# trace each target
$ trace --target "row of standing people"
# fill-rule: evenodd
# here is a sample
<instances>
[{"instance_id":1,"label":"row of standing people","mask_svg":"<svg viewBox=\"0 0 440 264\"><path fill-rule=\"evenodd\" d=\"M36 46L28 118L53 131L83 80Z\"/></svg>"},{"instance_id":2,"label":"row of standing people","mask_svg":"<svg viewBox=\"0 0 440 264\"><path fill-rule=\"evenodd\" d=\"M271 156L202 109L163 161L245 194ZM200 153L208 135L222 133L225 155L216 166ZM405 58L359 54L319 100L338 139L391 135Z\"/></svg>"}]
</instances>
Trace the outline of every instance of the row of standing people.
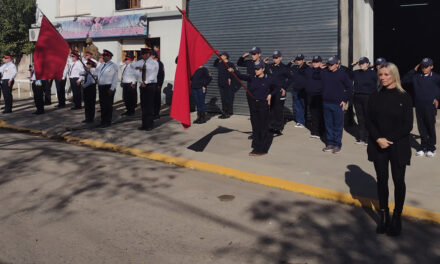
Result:
<instances>
[{"instance_id":1,"label":"row of standing people","mask_svg":"<svg viewBox=\"0 0 440 264\"><path fill-rule=\"evenodd\" d=\"M311 68L298 64L293 73L281 64L281 52L275 51L273 55L274 63L266 66L256 55L262 51L255 47L251 52L253 60L243 65L243 61L249 54L244 54L239 60L239 65L246 66L248 74L242 74L228 61L229 57L227 53L222 53L221 58L224 62L219 68L219 89L229 88L220 85L225 83L230 85L231 73L236 74L239 78L248 82L248 98L253 136L251 156L260 156L267 153L269 146L268 142L270 124L276 124L277 116L270 120L269 113L278 104L282 105L289 75L292 79L303 68L302 76L305 81L305 91L308 96L312 115L312 137L319 131L321 117L323 117L326 131L327 145L323 150L338 153L342 135L344 110L348 101L353 97L359 124L361 131L358 141L365 143L369 160L373 162L377 177L377 191L379 199L379 219L376 230L378 234L386 234L392 236L400 235L402 228L401 216L404 204L406 191L405 178L406 166L410 165L411 155L410 133L413 128L413 104L416 109L417 121L422 140L421 150L417 152L418 157L426 153L427 157L433 157L435 152L435 118L440 98L440 77L433 72L433 59L425 58L412 70L403 77L403 83L412 83L415 91L414 101L403 88L397 66L380 57L376 62L376 69L369 68L369 59L364 57L351 66L359 64L360 69L353 72L349 69L342 68L338 58L334 56L328 59L326 66L322 65L322 59L318 56L313 57ZM391 220L388 205L389 192L388 182L390 165L394 187L395 207ZM300 61L304 58L300 55L295 59ZM296 127L304 127L301 123ZM221 95L229 94L222 91ZM422 72L417 73L420 67Z\"/></svg>"},{"instance_id":2,"label":"row of standing people","mask_svg":"<svg viewBox=\"0 0 440 264\"><path fill-rule=\"evenodd\" d=\"M161 103L161 89L164 79L164 67L157 54L154 50L146 49L141 49L141 60L134 61L134 56L128 53L119 66L111 60L114 55L109 51L105 49L99 61L93 60L91 52L86 52L82 60L77 52L72 52L64 70L63 76L62 80L55 80L57 91L58 103L57 107L62 108L66 106L65 92L66 81L69 80L72 93L72 97L73 105L72 110L77 110L82 109L82 102L84 101L85 118L83 123L93 123L95 118L95 109L97 89L98 89L99 101L101 109L101 120L100 127L107 127L111 125L112 118L114 97L118 82L119 68L121 72L121 81L122 95L126 110L122 115L133 116L137 106L138 94L137 89L139 84L141 111L142 109L142 125L138 128L141 130L150 130L154 128L154 120L159 118ZM52 81L48 80L36 80L34 72L32 75L32 85L34 92L35 103L37 110L34 114L43 114L45 102L44 92L52 86Z\"/></svg>"},{"instance_id":3,"label":"row of standing people","mask_svg":"<svg viewBox=\"0 0 440 264\"><path fill-rule=\"evenodd\" d=\"M284 103L288 89L292 92L293 105L296 115L296 122L295 127L302 128L306 125L306 109L310 111L310 122L311 138L323 138L327 144L322 151L336 153L341 152L344 121L344 113L348 104L355 109L358 125L356 140L357 144L368 145L368 139L369 135L366 124L368 101L369 96L378 90L378 68L387 61L383 58L376 59L374 68L367 57L363 57L348 67L342 66L338 56L331 56L324 65L321 56L314 56L312 60L306 62L303 54L299 54L286 65L282 63L282 55L280 51L275 51L272 56L273 62L268 64L268 58L262 59L260 48L254 47L249 53L245 53L237 61L238 66L246 67L247 75L255 76L255 66L260 62L264 62L265 73L272 79L276 87L270 91L271 95L268 124L269 132L280 135L284 127ZM425 57L414 69L404 75L402 80L404 84L412 84L415 88L414 98L418 127L421 138L421 144L416 154L418 156L434 157L436 147L435 121L440 95L440 76L433 72L433 60ZM234 89L233 84L234 76L226 69L236 67L229 60L228 52L222 52L213 65L218 68L218 83L222 105L222 113L218 118L229 118L232 114L232 110ZM193 91L204 91L211 80L209 73L206 68L202 67L198 72L204 71L203 75L194 74L193 79ZM254 128L259 125L251 116L254 111L255 99L250 88L252 84L247 80L248 93L246 93L251 117L252 134L250 140L256 134ZM205 116L204 98L195 98L200 112ZM357 64L360 69L352 70ZM250 54L253 59L246 59Z\"/></svg>"}]
</instances>

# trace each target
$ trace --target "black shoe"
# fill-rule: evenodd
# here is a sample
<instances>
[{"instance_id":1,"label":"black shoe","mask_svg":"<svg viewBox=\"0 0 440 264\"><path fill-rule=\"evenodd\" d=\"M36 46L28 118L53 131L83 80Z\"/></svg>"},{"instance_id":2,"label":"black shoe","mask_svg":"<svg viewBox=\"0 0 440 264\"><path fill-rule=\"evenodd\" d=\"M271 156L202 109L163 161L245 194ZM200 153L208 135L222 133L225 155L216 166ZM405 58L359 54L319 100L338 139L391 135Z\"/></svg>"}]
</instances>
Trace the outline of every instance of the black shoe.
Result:
<instances>
[{"instance_id":1,"label":"black shoe","mask_svg":"<svg viewBox=\"0 0 440 264\"><path fill-rule=\"evenodd\" d=\"M154 118L154 120L160 119L160 115L155 115Z\"/></svg>"},{"instance_id":2,"label":"black shoe","mask_svg":"<svg viewBox=\"0 0 440 264\"><path fill-rule=\"evenodd\" d=\"M36 111L31 114L40 115L46 113L43 111Z\"/></svg>"},{"instance_id":3,"label":"black shoe","mask_svg":"<svg viewBox=\"0 0 440 264\"><path fill-rule=\"evenodd\" d=\"M51 105L51 102L45 102L44 105Z\"/></svg>"},{"instance_id":4,"label":"black shoe","mask_svg":"<svg viewBox=\"0 0 440 264\"><path fill-rule=\"evenodd\" d=\"M12 110L5 110L1 112L4 114L12 113Z\"/></svg>"},{"instance_id":5,"label":"black shoe","mask_svg":"<svg viewBox=\"0 0 440 264\"><path fill-rule=\"evenodd\" d=\"M149 131L153 130L153 127L148 127L150 128L146 128L145 131Z\"/></svg>"},{"instance_id":6,"label":"black shoe","mask_svg":"<svg viewBox=\"0 0 440 264\"><path fill-rule=\"evenodd\" d=\"M80 122L84 123L92 123L95 121L86 119Z\"/></svg>"},{"instance_id":7,"label":"black shoe","mask_svg":"<svg viewBox=\"0 0 440 264\"><path fill-rule=\"evenodd\" d=\"M137 128L139 130L146 130L146 128L142 126Z\"/></svg>"},{"instance_id":8,"label":"black shoe","mask_svg":"<svg viewBox=\"0 0 440 264\"><path fill-rule=\"evenodd\" d=\"M134 116L135 114L135 112L131 112L127 113L127 116Z\"/></svg>"},{"instance_id":9,"label":"black shoe","mask_svg":"<svg viewBox=\"0 0 440 264\"><path fill-rule=\"evenodd\" d=\"M201 112L199 123L200 124L206 123L207 122L206 117L206 113L205 112Z\"/></svg>"},{"instance_id":10,"label":"black shoe","mask_svg":"<svg viewBox=\"0 0 440 264\"><path fill-rule=\"evenodd\" d=\"M283 135L281 131L282 130L274 129L270 129L270 132L273 133L273 134L278 136Z\"/></svg>"},{"instance_id":11,"label":"black shoe","mask_svg":"<svg viewBox=\"0 0 440 264\"><path fill-rule=\"evenodd\" d=\"M120 115L122 116L128 115L128 112L125 112Z\"/></svg>"},{"instance_id":12,"label":"black shoe","mask_svg":"<svg viewBox=\"0 0 440 264\"><path fill-rule=\"evenodd\" d=\"M390 223L386 232L388 236L399 236L401 233L402 226L401 221L401 213L399 213L393 212L393 215Z\"/></svg>"},{"instance_id":13,"label":"black shoe","mask_svg":"<svg viewBox=\"0 0 440 264\"><path fill-rule=\"evenodd\" d=\"M383 210L379 210L379 220L377 225L376 232L378 234L383 234L386 232L389 225L389 219L390 221L389 212L388 208Z\"/></svg>"},{"instance_id":14,"label":"black shoe","mask_svg":"<svg viewBox=\"0 0 440 264\"><path fill-rule=\"evenodd\" d=\"M74 110L78 110L82 108L80 107L72 107L69 109Z\"/></svg>"},{"instance_id":15,"label":"black shoe","mask_svg":"<svg viewBox=\"0 0 440 264\"><path fill-rule=\"evenodd\" d=\"M59 108L64 108L66 106L64 105L57 105L54 107Z\"/></svg>"},{"instance_id":16,"label":"black shoe","mask_svg":"<svg viewBox=\"0 0 440 264\"><path fill-rule=\"evenodd\" d=\"M199 111L197 114L197 118L196 119L193 123L198 124L200 124L201 114Z\"/></svg>"},{"instance_id":17,"label":"black shoe","mask_svg":"<svg viewBox=\"0 0 440 264\"><path fill-rule=\"evenodd\" d=\"M221 119L225 119L229 117L225 114L222 114L217 118Z\"/></svg>"},{"instance_id":18,"label":"black shoe","mask_svg":"<svg viewBox=\"0 0 440 264\"><path fill-rule=\"evenodd\" d=\"M106 128L111 126L111 124L105 123L107 124L103 124L102 123L101 128Z\"/></svg>"}]
</instances>

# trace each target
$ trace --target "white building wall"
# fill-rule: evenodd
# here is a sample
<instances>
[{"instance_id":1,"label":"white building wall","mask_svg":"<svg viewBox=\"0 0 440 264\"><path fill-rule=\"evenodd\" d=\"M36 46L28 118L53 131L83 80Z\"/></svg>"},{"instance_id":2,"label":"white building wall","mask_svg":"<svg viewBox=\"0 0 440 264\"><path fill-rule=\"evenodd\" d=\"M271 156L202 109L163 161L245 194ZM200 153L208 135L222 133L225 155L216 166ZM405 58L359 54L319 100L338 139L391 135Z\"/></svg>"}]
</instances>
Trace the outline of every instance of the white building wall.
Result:
<instances>
[{"instance_id":1,"label":"white building wall","mask_svg":"<svg viewBox=\"0 0 440 264\"><path fill-rule=\"evenodd\" d=\"M373 0L367 0L363 1L354 1L353 28L353 60L356 61L361 57L368 57L373 64L374 62L374 21L373 4Z\"/></svg>"}]
</instances>

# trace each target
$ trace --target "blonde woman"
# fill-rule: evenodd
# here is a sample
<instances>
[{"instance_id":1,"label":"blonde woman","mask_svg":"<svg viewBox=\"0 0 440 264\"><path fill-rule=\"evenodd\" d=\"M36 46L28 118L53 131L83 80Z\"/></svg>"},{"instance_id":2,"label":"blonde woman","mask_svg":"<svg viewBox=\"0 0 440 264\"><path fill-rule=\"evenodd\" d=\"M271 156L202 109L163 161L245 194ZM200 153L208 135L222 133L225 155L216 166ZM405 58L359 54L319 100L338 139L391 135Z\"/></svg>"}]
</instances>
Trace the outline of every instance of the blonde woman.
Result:
<instances>
[{"instance_id":1,"label":"blonde woman","mask_svg":"<svg viewBox=\"0 0 440 264\"><path fill-rule=\"evenodd\" d=\"M368 154L368 159L374 163L377 177L377 184L380 210L379 215L380 217L376 232L380 234L385 233L390 236L398 236L401 232L401 215L404 203L406 191L405 180L405 174L406 166L410 164L411 155L410 140L410 132L413 126L413 119L412 102L411 97L402 89L398 68L392 63L384 63L379 67L378 76L380 85L379 90L371 95L368 103L367 126L369 133L369 141L367 150ZM394 185L395 207L391 221L389 221L389 214L388 201L389 191L388 187L389 169L389 164L391 164L391 169Z\"/></svg>"}]
</instances>

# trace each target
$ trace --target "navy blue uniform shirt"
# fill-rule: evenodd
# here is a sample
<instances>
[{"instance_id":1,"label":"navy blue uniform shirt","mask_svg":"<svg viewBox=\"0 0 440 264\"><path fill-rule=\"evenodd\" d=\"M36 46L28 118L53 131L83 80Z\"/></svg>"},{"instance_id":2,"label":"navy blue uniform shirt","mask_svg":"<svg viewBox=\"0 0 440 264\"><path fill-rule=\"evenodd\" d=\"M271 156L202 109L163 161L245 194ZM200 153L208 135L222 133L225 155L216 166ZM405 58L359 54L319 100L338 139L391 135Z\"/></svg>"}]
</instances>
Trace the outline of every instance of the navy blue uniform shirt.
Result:
<instances>
[{"instance_id":1,"label":"navy blue uniform shirt","mask_svg":"<svg viewBox=\"0 0 440 264\"><path fill-rule=\"evenodd\" d=\"M291 73L289 69L285 64L281 63L277 65L273 64L268 64L266 67L266 72L272 77L274 82L276 82L278 88L278 92L282 89L280 88L286 89L288 80L291 76Z\"/></svg>"},{"instance_id":2,"label":"navy blue uniform shirt","mask_svg":"<svg viewBox=\"0 0 440 264\"><path fill-rule=\"evenodd\" d=\"M273 78L269 75L265 74L262 78L258 77L254 74L252 75L242 74L237 70L235 70L236 75L241 79L247 81L248 81L248 88L251 93L252 93L253 97L253 99L258 100L266 100L268 95L271 94L274 96L276 92L280 90Z\"/></svg>"},{"instance_id":3,"label":"navy blue uniform shirt","mask_svg":"<svg viewBox=\"0 0 440 264\"><path fill-rule=\"evenodd\" d=\"M318 68L308 68L305 73L306 79L306 91L307 95L312 96L320 95L322 94L323 86L321 75L322 70L319 66Z\"/></svg>"},{"instance_id":4,"label":"navy blue uniform shirt","mask_svg":"<svg viewBox=\"0 0 440 264\"><path fill-rule=\"evenodd\" d=\"M350 79L347 73L343 70L339 69L334 72L324 68L321 72L321 76L323 83L323 102L328 103L335 104L339 105L342 101L347 102L351 97L353 89L352 81Z\"/></svg>"},{"instance_id":5,"label":"navy blue uniform shirt","mask_svg":"<svg viewBox=\"0 0 440 264\"><path fill-rule=\"evenodd\" d=\"M419 106L424 106L428 105L433 104L434 99L440 100L440 75L432 72L427 76L417 72L413 69L406 74L403 79L403 83L408 83L412 82L414 87L415 97L415 103L416 107Z\"/></svg>"},{"instance_id":6,"label":"navy blue uniform shirt","mask_svg":"<svg viewBox=\"0 0 440 264\"><path fill-rule=\"evenodd\" d=\"M373 70L371 69L363 70L360 69L358 70L353 71L353 76L354 86L353 88L354 94L365 94L369 95L373 93L377 90L378 84L378 80L377 73Z\"/></svg>"},{"instance_id":7,"label":"navy blue uniform shirt","mask_svg":"<svg viewBox=\"0 0 440 264\"><path fill-rule=\"evenodd\" d=\"M290 69L291 73L291 77L288 81L288 86L297 92L302 90L305 89L307 81L306 80L305 73L309 66L305 63L300 67L297 65L293 65L290 61L287 65Z\"/></svg>"},{"instance_id":8,"label":"navy blue uniform shirt","mask_svg":"<svg viewBox=\"0 0 440 264\"><path fill-rule=\"evenodd\" d=\"M222 62L217 58L214 62L214 67L217 67L218 69L218 85L221 87L225 87L229 86L228 79L233 79L233 75L227 70L227 68L223 62ZM231 68L235 68L234 64L230 62L227 62L227 65Z\"/></svg>"},{"instance_id":9,"label":"navy blue uniform shirt","mask_svg":"<svg viewBox=\"0 0 440 264\"><path fill-rule=\"evenodd\" d=\"M211 75L209 73L208 69L204 67L201 67L197 69L191 78L191 89L201 89L208 86L212 79Z\"/></svg>"}]
</instances>

